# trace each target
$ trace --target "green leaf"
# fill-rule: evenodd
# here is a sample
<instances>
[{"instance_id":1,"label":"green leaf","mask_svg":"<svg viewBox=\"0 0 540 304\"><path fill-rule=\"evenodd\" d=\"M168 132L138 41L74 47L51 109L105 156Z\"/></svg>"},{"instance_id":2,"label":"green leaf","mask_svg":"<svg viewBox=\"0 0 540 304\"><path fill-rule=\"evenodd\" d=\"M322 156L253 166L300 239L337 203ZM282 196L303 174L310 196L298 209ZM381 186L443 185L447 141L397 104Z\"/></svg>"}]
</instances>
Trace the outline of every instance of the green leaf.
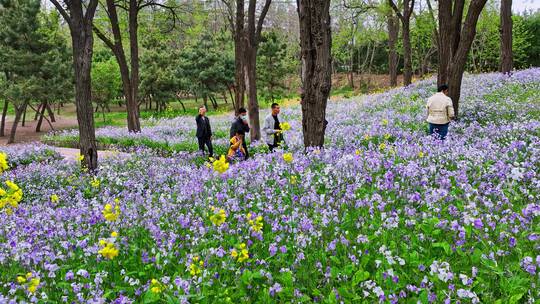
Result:
<instances>
[{"instance_id":1,"label":"green leaf","mask_svg":"<svg viewBox=\"0 0 540 304\"><path fill-rule=\"evenodd\" d=\"M368 279L370 275L370 273L361 269L360 270L356 272L353 278L352 282L353 286L357 286L360 283Z\"/></svg>"},{"instance_id":2,"label":"green leaf","mask_svg":"<svg viewBox=\"0 0 540 304\"><path fill-rule=\"evenodd\" d=\"M510 304L514 304L519 302L519 301L523 296L525 294L521 293L517 293L519 294L515 294L510 297L509 302Z\"/></svg>"},{"instance_id":3,"label":"green leaf","mask_svg":"<svg viewBox=\"0 0 540 304\"><path fill-rule=\"evenodd\" d=\"M440 248L444 249L444 250L447 255L451 255L452 253L451 246L446 242L438 242L433 244L433 247L438 248Z\"/></svg>"}]
</instances>

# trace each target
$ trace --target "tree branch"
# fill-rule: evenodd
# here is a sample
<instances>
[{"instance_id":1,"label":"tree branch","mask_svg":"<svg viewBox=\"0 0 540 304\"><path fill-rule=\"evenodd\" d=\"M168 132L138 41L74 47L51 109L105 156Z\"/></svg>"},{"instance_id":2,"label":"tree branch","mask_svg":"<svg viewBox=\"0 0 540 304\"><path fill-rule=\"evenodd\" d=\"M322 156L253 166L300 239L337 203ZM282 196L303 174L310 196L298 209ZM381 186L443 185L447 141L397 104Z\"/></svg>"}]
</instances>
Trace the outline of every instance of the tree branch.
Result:
<instances>
[{"instance_id":1,"label":"tree branch","mask_svg":"<svg viewBox=\"0 0 540 304\"><path fill-rule=\"evenodd\" d=\"M264 20L268 12L271 2L271 0L266 0L265 4L261 13L258 20L255 37L256 45L260 39Z\"/></svg>"},{"instance_id":2,"label":"tree branch","mask_svg":"<svg viewBox=\"0 0 540 304\"><path fill-rule=\"evenodd\" d=\"M99 28L94 24L93 29L95 34L114 52L115 52L116 48L114 44Z\"/></svg>"},{"instance_id":3,"label":"tree branch","mask_svg":"<svg viewBox=\"0 0 540 304\"><path fill-rule=\"evenodd\" d=\"M62 16L70 28L72 27L72 24L71 19L69 15L66 11L60 4L57 0L50 0Z\"/></svg>"},{"instance_id":4,"label":"tree branch","mask_svg":"<svg viewBox=\"0 0 540 304\"><path fill-rule=\"evenodd\" d=\"M401 13L399 9L396 5L393 0L388 0L389 5L390 5L395 12L398 17L399 18L403 21L405 21L405 19L403 15Z\"/></svg>"}]
</instances>

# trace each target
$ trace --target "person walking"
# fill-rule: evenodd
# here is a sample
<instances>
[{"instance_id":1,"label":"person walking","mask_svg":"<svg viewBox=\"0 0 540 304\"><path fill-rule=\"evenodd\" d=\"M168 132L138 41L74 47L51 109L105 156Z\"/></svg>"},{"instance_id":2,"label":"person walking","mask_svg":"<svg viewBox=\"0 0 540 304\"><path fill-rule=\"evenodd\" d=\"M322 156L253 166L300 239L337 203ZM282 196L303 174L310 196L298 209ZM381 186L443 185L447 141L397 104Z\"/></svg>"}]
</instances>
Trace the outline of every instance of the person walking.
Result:
<instances>
[{"instance_id":1,"label":"person walking","mask_svg":"<svg viewBox=\"0 0 540 304\"><path fill-rule=\"evenodd\" d=\"M284 140L281 126L279 118L280 108L279 104L273 103L271 106L271 113L266 116L264 123L263 132L265 135L265 140L271 152L276 148L282 144Z\"/></svg>"},{"instance_id":2,"label":"person walking","mask_svg":"<svg viewBox=\"0 0 540 304\"><path fill-rule=\"evenodd\" d=\"M197 126L196 136L198 140L199 149L204 156L205 152L205 146L208 146L209 157L213 157L212 134L211 126L209 120L206 116L206 111L207 111L205 106L201 106L199 109L199 113L196 118L196 122Z\"/></svg>"},{"instance_id":3,"label":"person walking","mask_svg":"<svg viewBox=\"0 0 540 304\"><path fill-rule=\"evenodd\" d=\"M439 86L436 94L435 94L428 99L426 107L427 109L427 121L429 124L429 134L437 137L438 139L445 140L448 132L448 128L451 120L453 120L455 115L453 106L451 98L447 96L448 94L448 86L444 84Z\"/></svg>"},{"instance_id":4,"label":"person walking","mask_svg":"<svg viewBox=\"0 0 540 304\"><path fill-rule=\"evenodd\" d=\"M242 131L244 134L249 133L250 129L248 121L247 110L244 108L240 108L238 111L238 115L233 122L230 131L230 137L228 138L233 138L237 133L238 131ZM243 138L242 142L242 146L244 150L245 154L245 159L249 159L249 153L247 144L245 138Z\"/></svg>"}]
</instances>

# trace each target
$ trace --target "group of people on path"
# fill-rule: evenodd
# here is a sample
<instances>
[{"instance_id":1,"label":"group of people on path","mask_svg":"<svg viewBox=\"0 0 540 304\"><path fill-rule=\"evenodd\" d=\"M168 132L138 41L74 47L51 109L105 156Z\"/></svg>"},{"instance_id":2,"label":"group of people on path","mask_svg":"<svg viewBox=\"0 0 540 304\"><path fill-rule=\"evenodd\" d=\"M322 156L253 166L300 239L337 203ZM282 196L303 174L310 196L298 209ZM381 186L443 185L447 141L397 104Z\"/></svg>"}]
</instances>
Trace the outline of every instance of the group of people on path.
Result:
<instances>
[{"instance_id":1,"label":"group of people on path","mask_svg":"<svg viewBox=\"0 0 540 304\"><path fill-rule=\"evenodd\" d=\"M249 152L247 142L245 137L250 130L246 108L240 108L237 115L232 123L229 134L229 148L227 154L227 161L241 161L249 158ZM280 112L280 105L274 102L271 106L271 112L265 118L262 130L265 141L267 143L270 152L284 143L284 139L279 116ZM197 129L196 136L198 140L199 150L204 154L208 148L208 157L213 158L212 131L210 121L206 115L207 110L205 106L199 107L199 113L196 118Z\"/></svg>"},{"instance_id":2,"label":"group of people on path","mask_svg":"<svg viewBox=\"0 0 540 304\"><path fill-rule=\"evenodd\" d=\"M427 101L426 107L427 111L427 120L429 127L429 134L444 141L447 135L449 124L455 117L452 101L448 95L449 89L447 85L442 85L437 88L437 93L430 97ZM228 161L239 161L249 159L249 152L246 138L246 134L250 132L250 128L246 108L240 108L236 117L232 123L229 136L230 140L230 145L227 154ZM279 116L280 112L280 105L274 102L271 106L271 112L265 118L262 130L265 142L268 146L270 153L284 143L284 139ZM209 158L213 157L212 135L213 135L210 122L206 114L207 110L205 106L199 107L199 114L196 118L197 129L196 136L198 140L199 150L204 154L207 147Z\"/></svg>"}]
</instances>

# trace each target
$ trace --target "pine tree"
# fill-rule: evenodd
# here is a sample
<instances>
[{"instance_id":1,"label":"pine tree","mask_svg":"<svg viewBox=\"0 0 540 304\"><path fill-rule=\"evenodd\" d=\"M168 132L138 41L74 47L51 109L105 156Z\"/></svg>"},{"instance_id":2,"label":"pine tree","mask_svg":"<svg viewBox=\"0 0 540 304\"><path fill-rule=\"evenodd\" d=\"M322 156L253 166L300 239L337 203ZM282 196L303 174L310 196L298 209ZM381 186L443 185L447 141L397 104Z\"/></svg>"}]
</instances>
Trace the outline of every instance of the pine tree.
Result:
<instances>
[{"instance_id":1,"label":"pine tree","mask_svg":"<svg viewBox=\"0 0 540 304\"><path fill-rule=\"evenodd\" d=\"M0 90L1 97L11 103L15 109L15 116L8 143L14 143L16 129L23 113L30 102L46 97L48 89L44 82L45 75L42 68L46 61L48 49L43 32L39 32L39 22L40 0L0 0L0 69L5 75L6 80Z\"/></svg>"}]
</instances>

